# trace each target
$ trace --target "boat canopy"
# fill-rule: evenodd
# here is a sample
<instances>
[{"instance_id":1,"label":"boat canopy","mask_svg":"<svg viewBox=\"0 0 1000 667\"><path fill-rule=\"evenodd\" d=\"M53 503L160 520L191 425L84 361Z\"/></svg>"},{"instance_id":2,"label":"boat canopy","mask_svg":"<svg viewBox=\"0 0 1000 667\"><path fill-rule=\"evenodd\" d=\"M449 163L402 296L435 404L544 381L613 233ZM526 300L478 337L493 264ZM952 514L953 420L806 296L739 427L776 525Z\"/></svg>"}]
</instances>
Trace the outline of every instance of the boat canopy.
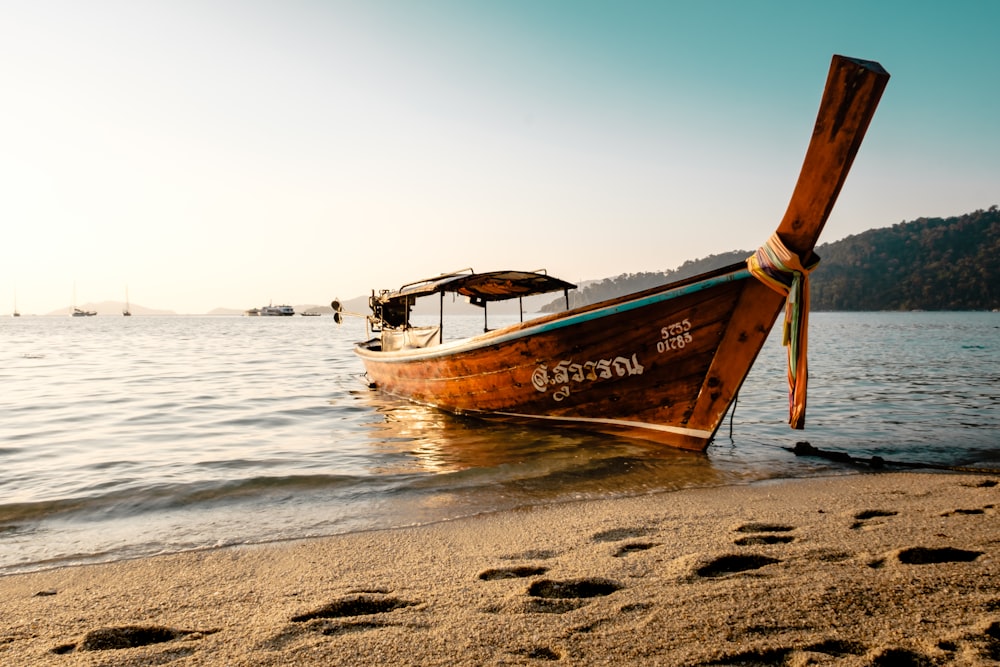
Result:
<instances>
[{"instance_id":1,"label":"boat canopy","mask_svg":"<svg viewBox=\"0 0 1000 667\"><path fill-rule=\"evenodd\" d=\"M534 271L518 271L510 270L475 273L471 268L408 284L395 291L386 290L372 297L370 305L378 320L391 326L407 326L409 319L409 312L417 298L437 294L454 293L468 298L472 304L485 308L487 303L562 291L568 294L568 290L575 289L576 285L548 275L544 270Z\"/></svg>"},{"instance_id":2,"label":"boat canopy","mask_svg":"<svg viewBox=\"0 0 1000 667\"><path fill-rule=\"evenodd\" d=\"M395 292L384 293L380 298L383 302L405 300L411 301L416 298L437 293L455 293L469 298L474 303L504 300L572 289L577 286L549 275L542 271L527 272L523 271L496 271L484 273L474 273L470 268L461 272L451 273L405 285Z\"/></svg>"}]
</instances>

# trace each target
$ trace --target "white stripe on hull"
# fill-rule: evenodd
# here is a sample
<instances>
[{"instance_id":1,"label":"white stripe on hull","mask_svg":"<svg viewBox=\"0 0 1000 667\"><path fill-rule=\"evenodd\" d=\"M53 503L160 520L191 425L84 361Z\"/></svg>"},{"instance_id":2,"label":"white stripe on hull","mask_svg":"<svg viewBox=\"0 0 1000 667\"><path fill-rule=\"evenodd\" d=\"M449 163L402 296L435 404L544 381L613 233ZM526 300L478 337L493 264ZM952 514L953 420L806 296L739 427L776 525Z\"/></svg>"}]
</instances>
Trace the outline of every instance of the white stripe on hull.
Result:
<instances>
[{"instance_id":1,"label":"white stripe on hull","mask_svg":"<svg viewBox=\"0 0 1000 667\"><path fill-rule=\"evenodd\" d=\"M489 415L535 420L543 420L578 423L604 424L606 425L656 431L664 432L704 439L712 438L713 432L699 429L693 429L660 424L655 424L617 419L578 417L568 417L533 414L526 414L502 412L483 413Z\"/></svg>"}]
</instances>

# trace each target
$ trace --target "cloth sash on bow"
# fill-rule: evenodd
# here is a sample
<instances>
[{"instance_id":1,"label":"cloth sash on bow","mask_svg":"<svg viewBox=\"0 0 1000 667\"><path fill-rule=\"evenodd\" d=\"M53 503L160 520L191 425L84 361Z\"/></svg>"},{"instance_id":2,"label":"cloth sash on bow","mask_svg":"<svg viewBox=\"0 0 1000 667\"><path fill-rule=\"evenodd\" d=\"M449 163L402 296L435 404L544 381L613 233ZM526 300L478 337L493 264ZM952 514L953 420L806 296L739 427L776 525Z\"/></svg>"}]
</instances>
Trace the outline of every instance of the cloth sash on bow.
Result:
<instances>
[{"instance_id":1,"label":"cloth sash on bow","mask_svg":"<svg viewBox=\"0 0 1000 667\"><path fill-rule=\"evenodd\" d=\"M819 257L812 253L807 266L795 253L786 248L776 232L766 243L747 259L748 268L753 275L770 288L787 298L782 342L788 349L789 423L793 429L804 429L807 392L807 338L809 303L809 291L808 274L819 264Z\"/></svg>"}]
</instances>

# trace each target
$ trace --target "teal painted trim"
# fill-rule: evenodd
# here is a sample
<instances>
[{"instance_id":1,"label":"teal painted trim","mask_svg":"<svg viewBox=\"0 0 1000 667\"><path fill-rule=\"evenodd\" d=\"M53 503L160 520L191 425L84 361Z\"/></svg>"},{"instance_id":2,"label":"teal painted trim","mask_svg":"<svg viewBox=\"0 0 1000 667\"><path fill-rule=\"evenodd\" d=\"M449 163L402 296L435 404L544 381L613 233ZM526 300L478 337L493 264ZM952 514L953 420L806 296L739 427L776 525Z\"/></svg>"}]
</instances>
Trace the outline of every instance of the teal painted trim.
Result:
<instances>
[{"instance_id":1,"label":"teal painted trim","mask_svg":"<svg viewBox=\"0 0 1000 667\"><path fill-rule=\"evenodd\" d=\"M724 284L750 278L751 274L748 269L741 269L734 272L689 284L645 297L559 319L505 334L480 336L454 341L430 348L394 351L386 353L378 352L368 352L359 346L355 349L361 356L384 362L404 362L442 357L504 343L523 338L546 333L600 319L613 315L627 312L703 291Z\"/></svg>"}]
</instances>

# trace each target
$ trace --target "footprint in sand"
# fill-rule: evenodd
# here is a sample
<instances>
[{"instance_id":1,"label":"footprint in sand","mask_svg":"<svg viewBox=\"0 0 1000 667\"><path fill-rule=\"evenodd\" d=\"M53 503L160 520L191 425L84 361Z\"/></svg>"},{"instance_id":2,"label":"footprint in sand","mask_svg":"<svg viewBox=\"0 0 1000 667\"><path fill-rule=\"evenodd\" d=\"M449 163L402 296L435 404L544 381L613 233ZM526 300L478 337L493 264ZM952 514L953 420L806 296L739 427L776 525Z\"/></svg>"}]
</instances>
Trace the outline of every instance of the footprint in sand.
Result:
<instances>
[{"instance_id":1,"label":"footprint in sand","mask_svg":"<svg viewBox=\"0 0 1000 667\"><path fill-rule=\"evenodd\" d=\"M584 578L563 581L549 580L534 581L527 590L528 599L512 607L520 613L550 613L561 614L578 609L590 603L592 599L607 596L623 588L621 584L611 580L598 578Z\"/></svg>"},{"instance_id":2,"label":"footprint in sand","mask_svg":"<svg viewBox=\"0 0 1000 667\"><path fill-rule=\"evenodd\" d=\"M871 667L903 667L910 666L917 667L934 665L935 661L929 656L909 649L899 648L889 648L881 651L874 657L871 663Z\"/></svg>"},{"instance_id":3,"label":"footprint in sand","mask_svg":"<svg viewBox=\"0 0 1000 667\"><path fill-rule=\"evenodd\" d=\"M816 659L808 654L821 654L833 659L840 659L863 655L869 650L859 642L836 640L828 640L819 643L800 647L784 646L780 647L755 649L730 654L707 662L699 663L700 667L731 665L775 665L798 664L816 664ZM927 655L906 648L884 648L879 651L868 664L872 667L913 667L928 666L939 663Z\"/></svg>"},{"instance_id":4,"label":"footprint in sand","mask_svg":"<svg viewBox=\"0 0 1000 667\"><path fill-rule=\"evenodd\" d=\"M562 659L563 655L559 652L548 647L537 647L522 651L521 654L528 659L537 660L557 661Z\"/></svg>"},{"instance_id":5,"label":"footprint in sand","mask_svg":"<svg viewBox=\"0 0 1000 667\"><path fill-rule=\"evenodd\" d=\"M740 526L735 529L736 532L745 533L782 533L794 531L795 527L782 524L764 523L751 522Z\"/></svg>"},{"instance_id":6,"label":"footprint in sand","mask_svg":"<svg viewBox=\"0 0 1000 667\"><path fill-rule=\"evenodd\" d=\"M779 559L753 554L731 554L719 557L696 569L696 574L701 577L708 578L714 578L759 569L768 565L780 563Z\"/></svg>"},{"instance_id":7,"label":"footprint in sand","mask_svg":"<svg viewBox=\"0 0 1000 667\"><path fill-rule=\"evenodd\" d=\"M900 563L911 565L936 564L954 562L973 562L984 552L967 550L950 547L935 548L919 547L901 549L896 556ZM886 565L886 558L882 557L873 560L868 563L868 568L879 569Z\"/></svg>"},{"instance_id":8,"label":"footprint in sand","mask_svg":"<svg viewBox=\"0 0 1000 667\"><path fill-rule=\"evenodd\" d=\"M316 619L331 619L379 614L414 605L418 603L384 595L359 594L345 597L334 601L315 610L294 616L290 620L294 622L304 622Z\"/></svg>"},{"instance_id":9,"label":"footprint in sand","mask_svg":"<svg viewBox=\"0 0 1000 667\"><path fill-rule=\"evenodd\" d=\"M820 653L834 657L841 658L849 656L854 656L863 655L867 650L865 645L857 641L838 639L831 639L806 646L803 650L812 653Z\"/></svg>"},{"instance_id":10,"label":"footprint in sand","mask_svg":"<svg viewBox=\"0 0 1000 667\"><path fill-rule=\"evenodd\" d=\"M980 508L975 508L965 509L961 508L946 512L941 514L942 517L947 517L959 515L985 515L986 513L995 509L994 505L990 504Z\"/></svg>"},{"instance_id":11,"label":"footprint in sand","mask_svg":"<svg viewBox=\"0 0 1000 667\"><path fill-rule=\"evenodd\" d=\"M859 512L854 515L855 522L851 525L851 529L859 529L869 525L870 520L877 518L896 516L899 512L888 510L872 509Z\"/></svg>"},{"instance_id":12,"label":"footprint in sand","mask_svg":"<svg viewBox=\"0 0 1000 667\"><path fill-rule=\"evenodd\" d=\"M490 569L484 570L477 575L479 580L489 581L518 578L524 578L541 575L547 572L549 568L538 566L515 566L517 567Z\"/></svg>"},{"instance_id":13,"label":"footprint in sand","mask_svg":"<svg viewBox=\"0 0 1000 667\"><path fill-rule=\"evenodd\" d=\"M741 537L734 540L734 544L741 546L756 546L763 545L786 544L792 542L795 538L789 535L774 535L766 534L764 535L756 535Z\"/></svg>"},{"instance_id":14,"label":"footprint in sand","mask_svg":"<svg viewBox=\"0 0 1000 667\"><path fill-rule=\"evenodd\" d=\"M960 549L951 547L934 548L918 547L913 547L901 550L897 556L898 560L905 564L934 564L954 562L973 562L985 552Z\"/></svg>"},{"instance_id":15,"label":"footprint in sand","mask_svg":"<svg viewBox=\"0 0 1000 667\"><path fill-rule=\"evenodd\" d=\"M768 649L754 649L726 655L720 658L706 662L699 663L699 667L710 667L737 665L782 665L787 664L787 659L794 649L783 647Z\"/></svg>"},{"instance_id":16,"label":"footprint in sand","mask_svg":"<svg viewBox=\"0 0 1000 667\"><path fill-rule=\"evenodd\" d=\"M985 630L983 634L983 638L985 645L981 653L989 659L1000 662L1000 620L990 624Z\"/></svg>"},{"instance_id":17,"label":"footprint in sand","mask_svg":"<svg viewBox=\"0 0 1000 667\"><path fill-rule=\"evenodd\" d=\"M623 588L621 584L608 579L590 578L562 581L542 580L532 583L528 590L528 594L534 597L551 599L555 598L562 599L572 599L600 597L609 595Z\"/></svg>"},{"instance_id":18,"label":"footprint in sand","mask_svg":"<svg viewBox=\"0 0 1000 667\"><path fill-rule=\"evenodd\" d=\"M621 545L612 555L614 557L622 557L630 555L630 554L651 549L659 545L657 543L643 542L634 542Z\"/></svg>"},{"instance_id":19,"label":"footprint in sand","mask_svg":"<svg viewBox=\"0 0 1000 667\"><path fill-rule=\"evenodd\" d=\"M782 534L793 531L795 527L782 524L760 523L749 523L736 527L735 532L750 534L736 539L734 543L739 546L749 546L783 544L794 541L794 536Z\"/></svg>"},{"instance_id":20,"label":"footprint in sand","mask_svg":"<svg viewBox=\"0 0 1000 667\"><path fill-rule=\"evenodd\" d=\"M564 613L584 606L593 598L608 596L624 587L616 581L599 578L582 578L562 581L547 579L533 581L526 591L528 598L512 604L494 605L484 608L486 613L496 613L502 610L526 613ZM478 579L486 581L533 577L548 573L548 568L541 566L522 565L512 567L487 569L477 575ZM616 542L644 536L653 531L647 528L616 528L599 532L591 536L592 542ZM652 548L657 544L642 542L633 542L619 547L614 556L619 557ZM550 649L541 649L543 654L528 657L539 659L559 659L558 653L552 653L558 657L553 658L544 653Z\"/></svg>"},{"instance_id":21,"label":"footprint in sand","mask_svg":"<svg viewBox=\"0 0 1000 667\"><path fill-rule=\"evenodd\" d=\"M559 555L558 552L552 550L536 549L532 549L520 553L500 556L500 560L518 560L522 561L529 560L546 560L551 559Z\"/></svg>"},{"instance_id":22,"label":"footprint in sand","mask_svg":"<svg viewBox=\"0 0 1000 667\"><path fill-rule=\"evenodd\" d=\"M637 528L618 528L602 531L592 535L591 540L596 543L607 542L617 542L647 536L654 531L649 528L639 527ZM647 542L632 542L621 546L611 555L614 557L623 557L633 553L650 549L658 545L657 543Z\"/></svg>"},{"instance_id":23,"label":"footprint in sand","mask_svg":"<svg viewBox=\"0 0 1000 667\"><path fill-rule=\"evenodd\" d=\"M948 654L948 658L954 662L955 655L961 652L967 655L973 655L977 654L990 663L987 664L1000 664L1000 621L993 621L980 631L965 634L953 640L944 639L938 642L937 647Z\"/></svg>"},{"instance_id":24,"label":"footprint in sand","mask_svg":"<svg viewBox=\"0 0 1000 667\"><path fill-rule=\"evenodd\" d=\"M653 533L651 528L618 528L602 531L592 535L591 540L594 542L613 542L622 541L628 539L643 537Z\"/></svg>"},{"instance_id":25,"label":"footprint in sand","mask_svg":"<svg viewBox=\"0 0 1000 667\"><path fill-rule=\"evenodd\" d=\"M218 632L218 629L204 630L184 630L160 626L151 626L130 625L100 628L87 632L79 643L69 643L54 648L50 651L57 654L63 654L75 651L93 651L132 648L167 642L184 637L191 639L199 639L206 635Z\"/></svg>"},{"instance_id":26,"label":"footprint in sand","mask_svg":"<svg viewBox=\"0 0 1000 667\"><path fill-rule=\"evenodd\" d=\"M311 611L294 616L290 619L294 625L286 628L261 645L272 650L298 638L305 632L314 632L329 636L403 625L413 628L423 627L419 624L398 621L381 615L400 609L415 606L421 603L390 596L387 591L380 589L350 594Z\"/></svg>"},{"instance_id":27,"label":"footprint in sand","mask_svg":"<svg viewBox=\"0 0 1000 667\"><path fill-rule=\"evenodd\" d=\"M816 659L808 654L822 654L834 660L865 655L870 649L861 642L838 639L831 639L804 646L780 646L772 648L753 649L725 655L707 662L698 663L699 667L730 665L762 665L817 664ZM980 633L966 635L957 641L940 641L936 647L948 654L949 665L960 648L959 643L968 644L971 651L993 664L1000 661L1000 622L993 622ZM942 664L941 659L908 648L894 647L880 648L867 664L871 667L916 667ZM822 659L824 665L828 660Z\"/></svg>"}]
</instances>

